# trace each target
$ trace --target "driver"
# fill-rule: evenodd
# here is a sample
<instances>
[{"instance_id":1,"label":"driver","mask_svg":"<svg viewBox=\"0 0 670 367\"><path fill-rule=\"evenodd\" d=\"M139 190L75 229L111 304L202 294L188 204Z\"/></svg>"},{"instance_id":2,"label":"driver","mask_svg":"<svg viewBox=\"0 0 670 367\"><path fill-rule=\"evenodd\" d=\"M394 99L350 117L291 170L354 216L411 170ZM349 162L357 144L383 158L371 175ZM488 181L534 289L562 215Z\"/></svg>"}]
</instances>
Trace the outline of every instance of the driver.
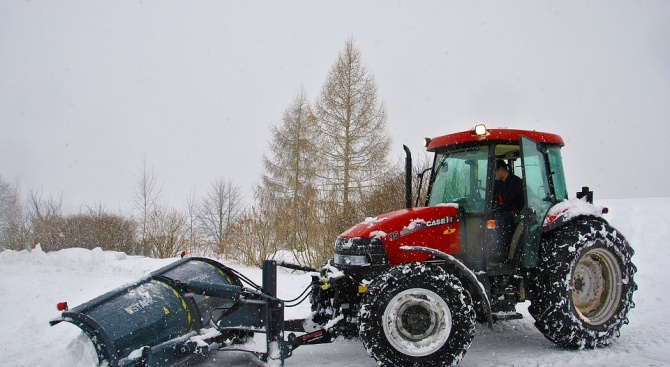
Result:
<instances>
[{"instance_id":1,"label":"driver","mask_svg":"<svg viewBox=\"0 0 670 367\"><path fill-rule=\"evenodd\" d=\"M506 251L511 241L516 217L524 205L523 183L522 179L513 174L511 174L507 165L503 160L496 160L493 210L495 215L497 234L496 247L493 255L495 259L506 259Z\"/></svg>"}]
</instances>

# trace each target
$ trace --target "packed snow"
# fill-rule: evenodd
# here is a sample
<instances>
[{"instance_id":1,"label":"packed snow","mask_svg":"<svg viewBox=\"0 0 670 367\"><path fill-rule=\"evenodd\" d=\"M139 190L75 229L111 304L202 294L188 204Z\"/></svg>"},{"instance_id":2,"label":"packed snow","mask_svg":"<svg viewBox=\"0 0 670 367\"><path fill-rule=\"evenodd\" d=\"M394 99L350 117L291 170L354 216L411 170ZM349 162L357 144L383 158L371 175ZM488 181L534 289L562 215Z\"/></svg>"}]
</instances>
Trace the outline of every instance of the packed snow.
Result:
<instances>
[{"instance_id":1,"label":"packed snow","mask_svg":"<svg viewBox=\"0 0 670 367\"><path fill-rule=\"evenodd\" d=\"M619 338L606 348L577 351L561 349L544 338L533 326L533 320L527 311L528 303L519 305L518 309L525 319L496 323L492 330L478 323L474 342L458 366L670 366L670 318L665 314L670 301L670 242L670 198L602 200L595 204L609 208L609 213L603 216L616 228L623 233L636 251L633 261L639 269L635 279L640 289L633 295L636 306L629 314L630 324L623 327ZM136 280L152 271L171 263L174 259L153 259L99 250L69 249L46 254L37 246L34 250L18 252L7 250L0 253L0 345L1 351L0 366L25 367L88 367L97 365L95 352L88 338L74 325L64 322L50 328L48 321L59 315L55 305L63 300L75 306L122 285ZM330 344L299 347L285 363L287 367L326 366L376 366L359 341L342 339ZM264 366L250 354L213 352L205 359L188 365L207 366ZM308 274L280 270L278 287L280 298L293 299L311 282ZM260 283L261 270L221 261ZM310 312L307 303L287 310L287 318L304 317Z\"/></svg>"}]
</instances>

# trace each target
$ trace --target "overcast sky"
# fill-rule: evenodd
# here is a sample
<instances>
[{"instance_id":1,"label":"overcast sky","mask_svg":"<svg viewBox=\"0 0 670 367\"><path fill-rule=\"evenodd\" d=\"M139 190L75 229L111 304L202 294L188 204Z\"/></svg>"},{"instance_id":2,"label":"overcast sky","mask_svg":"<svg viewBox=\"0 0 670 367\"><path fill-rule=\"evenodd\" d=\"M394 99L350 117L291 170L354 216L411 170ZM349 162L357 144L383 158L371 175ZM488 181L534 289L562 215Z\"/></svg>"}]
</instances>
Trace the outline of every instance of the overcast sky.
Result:
<instances>
[{"instance_id":1,"label":"overcast sky","mask_svg":"<svg viewBox=\"0 0 670 367\"><path fill-rule=\"evenodd\" d=\"M352 36L368 69L377 81L379 98L386 104L394 157L402 157L402 143L421 155L421 139L467 129L480 122L492 127L511 127L550 131L560 134L567 143L563 151L570 193L589 184L598 199L667 196L670 183L670 1L177 1L32 1L0 1L0 174L7 182L18 179L23 190L42 190L44 195L62 195L65 209L78 210L81 205L102 205L110 211L128 211L144 159L154 172L172 206L182 208L191 192L200 197L217 177L228 178L250 195L262 172L262 153L267 150L270 125L279 123L302 84L311 102L317 100L327 74L348 39Z\"/></svg>"}]
</instances>

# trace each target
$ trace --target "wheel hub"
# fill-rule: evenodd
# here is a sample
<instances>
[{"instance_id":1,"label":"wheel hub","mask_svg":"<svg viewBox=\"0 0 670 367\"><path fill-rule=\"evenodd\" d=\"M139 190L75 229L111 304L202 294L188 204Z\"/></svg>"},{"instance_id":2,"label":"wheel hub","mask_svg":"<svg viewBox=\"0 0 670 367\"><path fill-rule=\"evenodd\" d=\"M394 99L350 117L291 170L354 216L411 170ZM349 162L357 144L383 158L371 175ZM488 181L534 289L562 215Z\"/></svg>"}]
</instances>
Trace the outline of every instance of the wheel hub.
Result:
<instances>
[{"instance_id":1,"label":"wheel hub","mask_svg":"<svg viewBox=\"0 0 670 367\"><path fill-rule=\"evenodd\" d=\"M445 301L435 293L426 289L417 288L406 290L398 294L390 300L385 310L382 321L385 335L390 344L396 349L404 354L414 356L423 356L431 354L440 349L448 339L451 331L452 323L452 315Z\"/></svg>"},{"instance_id":2,"label":"wheel hub","mask_svg":"<svg viewBox=\"0 0 670 367\"><path fill-rule=\"evenodd\" d=\"M399 331L408 339L413 340L420 340L431 333L434 328L434 318L430 311L422 305L413 304L402 308L399 313L400 324L398 326Z\"/></svg>"},{"instance_id":3,"label":"wheel hub","mask_svg":"<svg viewBox=\"0 0 670 367\"><path fill-rule=\"evenodd\" d=\"M616 257L608 250L604 248L595 248L584 254L575 266L570 284L573 304L580 318L591 325L599 325L604 323L612 317L617 310L621 296L622 282L622 271Z\"/></svg>"}]
</instances>

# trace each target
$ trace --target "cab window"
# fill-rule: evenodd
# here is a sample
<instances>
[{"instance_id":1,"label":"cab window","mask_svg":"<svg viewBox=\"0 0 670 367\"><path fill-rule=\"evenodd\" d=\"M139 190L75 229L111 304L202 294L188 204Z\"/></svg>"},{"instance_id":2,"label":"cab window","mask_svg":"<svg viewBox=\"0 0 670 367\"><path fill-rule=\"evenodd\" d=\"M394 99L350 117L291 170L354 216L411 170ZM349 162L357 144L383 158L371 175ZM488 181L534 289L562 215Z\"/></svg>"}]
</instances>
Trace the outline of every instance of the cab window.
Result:
<instances>
[{"instance_id":1,"label":"cab window","mask_svg":"<svg viewBox=\"0 0 670 367\"><path fill-rule=\"evenodd\" d=\"M428 199L428 205L433 206L443 203L456 203L463 208L465 212L476 213L482 213L485 208L486 181L488 164L488 146L483 146L477 148L436 154L432 178L434 177Z\"/></svg>"},{"instance_id":2,"label":"cab window","mask_svg":"<svg viewBox=\"0 0 670 367\"><path fill-rule=\"evenodd\" d=\"M567 200L568 196L565 177L563 168L561 155L560 151L560 147L556 146L552 146L547 149L548 158L551 171L551 175L554 191L556 201L560 201Z\"/></svg>"}]
</instances>

